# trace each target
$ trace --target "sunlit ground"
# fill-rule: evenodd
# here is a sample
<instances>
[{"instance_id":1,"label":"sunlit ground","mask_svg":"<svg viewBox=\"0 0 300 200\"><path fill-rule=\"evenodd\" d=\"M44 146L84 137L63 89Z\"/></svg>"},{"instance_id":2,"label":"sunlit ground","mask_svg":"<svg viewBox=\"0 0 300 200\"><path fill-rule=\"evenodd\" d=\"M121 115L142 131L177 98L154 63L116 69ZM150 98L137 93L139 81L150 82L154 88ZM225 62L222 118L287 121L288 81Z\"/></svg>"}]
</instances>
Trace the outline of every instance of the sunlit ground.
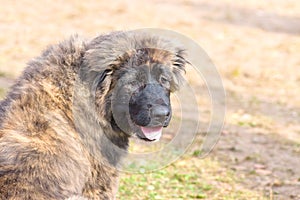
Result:
<instances>
[{"instance_id":1,"label":"sunlit ground","mask_svg":"<svg viewBox=\"0 0 300 200\"><path fill-rule=\"evenodd\" d=\"M197 139L186 154L181 159L158 171L146 174L122 174L118 196L118 199L273 199L300 199L300 193L300 106L300 56L300 3L296 0L244 1L222 0L217 1L191 0L179 0L166 2L158 0L152 1L98 1L94 0L80 1L56 1L46 0L38 1L30 0L8 1L0 0L0 95L4 96L13 79L17 77L30 59L38 55L48 45L66 38L75 33L91 38L98 34L114 30L128 30L147 27L165 28L179 32L193 39L207 52L222 76L227 95L226 104L227 110L225 127L219 142L213 152L205 159L200 158L201 138ZM209 121L210 109L206 94L196 97L201 110L200 119L204 129ZM205 86L190 74L187 78L200 91L205 91ZM172 131L165 135L165 143L171 138ZM199 133L206 132L200 126Z\"/></svg>"}]
</instances>

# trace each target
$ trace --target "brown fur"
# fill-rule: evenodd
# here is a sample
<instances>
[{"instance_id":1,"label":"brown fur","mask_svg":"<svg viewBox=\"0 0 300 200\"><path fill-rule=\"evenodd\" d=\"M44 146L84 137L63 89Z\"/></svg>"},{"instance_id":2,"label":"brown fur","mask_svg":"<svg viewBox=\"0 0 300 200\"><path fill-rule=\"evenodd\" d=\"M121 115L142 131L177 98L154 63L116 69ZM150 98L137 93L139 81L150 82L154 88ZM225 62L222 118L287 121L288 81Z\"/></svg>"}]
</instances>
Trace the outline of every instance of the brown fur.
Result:
<instances>
[{"instance_id":1,"label":"brown fur","mask_svg":"<svg viewBox=\"0 0 300 200\"><path fill-rule=\"evenodd\" d=\"M177 89L180 80L180 73L184 64L181 50L174 47L167 41L143 35L141 36L124 32L117 32L100 36L89 42L76 37L62 43L50 47L39 57L30 62L22 75L11 89L6 98L0 104L0 199L85 199L114 199L117 188L118 173L116 166L122 155L106 155L104 151L108 148L105 140L109 139L120 148L126 150L128 143L128 136L120 131L114 130L112 126L109 98L114 87L119 78L118 73L106 77L96 92L96 105L98 117L92 120L106 134L107 138L102 134L93 135L88 131L81 133L77 131L73 114L74 108L74 101L78 101L80 106L80 96L74 99L74 86L77 80L80 67L85 67L90 78L108 68L115 72L125 70L132 64L160 62L169 66L174 76L172 84L173 90ZM144 46L151 50L139 52ZM160 51L156 49L166 49L169 51ZM82 116L84 120L87 116Z\"/></svg>"}]
</instances>

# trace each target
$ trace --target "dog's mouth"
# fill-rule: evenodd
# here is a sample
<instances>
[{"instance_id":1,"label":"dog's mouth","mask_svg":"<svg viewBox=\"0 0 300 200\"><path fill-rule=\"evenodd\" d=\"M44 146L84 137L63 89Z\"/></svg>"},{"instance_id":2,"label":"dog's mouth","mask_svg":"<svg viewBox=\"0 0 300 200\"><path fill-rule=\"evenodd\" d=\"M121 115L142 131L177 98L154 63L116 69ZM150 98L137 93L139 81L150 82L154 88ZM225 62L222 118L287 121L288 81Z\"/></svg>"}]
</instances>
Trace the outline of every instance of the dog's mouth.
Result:
<instances>
[{"instance_id":1,"label":"dog's mouth","mask_svg":"<svg viewBox=\"0 0 300 200\"><path fill-rule=\"evenodd\" d=\"M162 131L163 127L162 126L156 127L146 127L140 126L140 131L141 129L140 133L137 133L137 137L143 140L150 142L159 141L159 139L160 139L162 135Z\"/></svg>"}]
</instances>

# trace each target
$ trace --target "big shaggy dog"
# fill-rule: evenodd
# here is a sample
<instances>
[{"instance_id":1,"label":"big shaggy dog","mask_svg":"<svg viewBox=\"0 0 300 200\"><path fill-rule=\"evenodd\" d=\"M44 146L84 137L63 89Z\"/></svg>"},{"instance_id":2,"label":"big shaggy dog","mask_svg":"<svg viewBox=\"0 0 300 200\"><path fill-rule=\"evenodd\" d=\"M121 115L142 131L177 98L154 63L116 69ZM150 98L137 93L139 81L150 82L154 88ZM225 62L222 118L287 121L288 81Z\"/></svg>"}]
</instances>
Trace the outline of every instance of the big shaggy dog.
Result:
<instances>
[{"instance_id":1,"label":"big shaggy dog","mask_svg":"<svg viewBox=\"0 0 300 200\"><path fill-rule=\"evenodd\" d=\"M117 188L118 172L116 168L121 158L127 150L129 137L133 135L148 142L159 140L163 127L168 126L171 116L170 93L178 89L186 61L184 57L184 51L167 40L158 37L130 32L115 32L100 36L90 41L85 41L75 37L56 45L50 47L39 57L30 62L28 66L1 103L0 110L0 198L5 199L106 199L114 199Z\"/></svg>"}]
</instances>

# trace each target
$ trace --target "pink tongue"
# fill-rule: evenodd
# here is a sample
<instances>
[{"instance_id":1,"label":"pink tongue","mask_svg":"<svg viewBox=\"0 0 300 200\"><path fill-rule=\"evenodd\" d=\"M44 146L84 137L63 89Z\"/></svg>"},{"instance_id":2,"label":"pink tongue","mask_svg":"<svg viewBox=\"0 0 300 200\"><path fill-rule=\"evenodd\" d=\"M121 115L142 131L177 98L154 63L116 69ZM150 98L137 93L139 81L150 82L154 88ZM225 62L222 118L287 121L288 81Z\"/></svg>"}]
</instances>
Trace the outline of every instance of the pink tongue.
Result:
<instances>
[{"instance_id":1,"label":"pink tongue","mask_svg":"<svg viewBox=\"0 0 300 200\"><path fill-rule=\"evenodd\" d=\"M151 140L159 140L161 136L162 132L162 127L141 127L141 129L145 136L146 137Z\"/></svg>"}]
</instances>

